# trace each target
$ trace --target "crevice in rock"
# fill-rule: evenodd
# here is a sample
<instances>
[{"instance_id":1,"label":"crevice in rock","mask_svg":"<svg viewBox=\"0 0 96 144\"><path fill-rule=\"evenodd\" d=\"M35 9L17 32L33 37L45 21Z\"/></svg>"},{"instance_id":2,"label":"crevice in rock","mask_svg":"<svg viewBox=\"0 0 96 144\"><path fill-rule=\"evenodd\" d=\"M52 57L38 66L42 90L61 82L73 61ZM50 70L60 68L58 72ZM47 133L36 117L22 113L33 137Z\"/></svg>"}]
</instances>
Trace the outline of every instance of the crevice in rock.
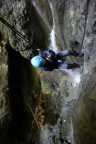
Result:
<instances>
[{"instance_id":1,"label":"crevice in rock","mask_svg":"<svg viewBox=\"0 0 96 144\"><path fill-rule=\"evenodd\" d=\"M8 136L10 139L12 143L22 143L27 144L31 142L32 138L32 123L33 119L32 114L28 108L27 109L27 104L28 102L31 108L35 106L35 98L32 92L30 91L33 91L32 88L33 79L31 78L33 77L32 73L32 69L28 60L24 59L20 54L11 48L9 44L7 45L8 53L8 63L9 71L8 69L9 75L8 74L9 80L10 98L10 108L12 116L12 119L9 130L9 134Z\"/></svg>"}]
</instances>

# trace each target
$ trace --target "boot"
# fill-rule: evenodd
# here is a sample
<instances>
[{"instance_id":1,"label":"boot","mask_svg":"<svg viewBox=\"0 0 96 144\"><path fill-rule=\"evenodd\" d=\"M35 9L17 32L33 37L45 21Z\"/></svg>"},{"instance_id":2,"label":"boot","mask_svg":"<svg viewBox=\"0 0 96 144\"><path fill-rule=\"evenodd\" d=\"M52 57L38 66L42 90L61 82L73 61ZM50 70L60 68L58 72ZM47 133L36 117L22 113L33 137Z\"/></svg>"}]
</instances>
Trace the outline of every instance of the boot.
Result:
<instances>
[{"instance_id":1,"label":"boot","mask_svg":"<svg viewBox=\"0 0 96 144\"><path fill-rule=\"evenodd\" d=\"M82 53L76 52L78 51L72 50L74 51L69 51L69 55L70 55L77 57L81 57L85 55Z\"/></svg>"},{"instance_id":2,"label":"boot","mask_svg":"<svg viewBox=\"0 0 96 144\"><path fill-rule=\"evenodd\" d=\"M72 63L74 64L68 64L67 70L68 69L80 68L80 65L76 63Z\"/></svg>"}]
</instances>

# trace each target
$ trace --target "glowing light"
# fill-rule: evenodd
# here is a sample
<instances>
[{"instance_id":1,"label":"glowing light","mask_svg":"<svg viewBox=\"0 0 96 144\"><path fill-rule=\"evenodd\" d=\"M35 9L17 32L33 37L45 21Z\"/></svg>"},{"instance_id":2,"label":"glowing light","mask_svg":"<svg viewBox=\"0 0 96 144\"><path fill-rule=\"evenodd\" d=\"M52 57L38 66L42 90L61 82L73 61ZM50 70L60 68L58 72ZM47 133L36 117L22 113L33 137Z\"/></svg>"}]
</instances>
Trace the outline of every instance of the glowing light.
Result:
<instances>
[{"instance_id":1,"label":"glowing light","mask_svg":"<svg viewBox=\"0 0 96 144\"><path fill-rule=\"evenodd\" d=\"M64 120L64 124L66 122L65 118Z\"/></svg>"},{"instance_id":2,"label":"glowing light","mask_svg":"<svg viewBox=\"0 0 96 144\"><path fill-rule=\"evenodd\" d=\"M75 88L80 82L82 80L80 78L80 74L78 74L74 76L74 84L73 84Z\"/></svg>"}]
</instances>

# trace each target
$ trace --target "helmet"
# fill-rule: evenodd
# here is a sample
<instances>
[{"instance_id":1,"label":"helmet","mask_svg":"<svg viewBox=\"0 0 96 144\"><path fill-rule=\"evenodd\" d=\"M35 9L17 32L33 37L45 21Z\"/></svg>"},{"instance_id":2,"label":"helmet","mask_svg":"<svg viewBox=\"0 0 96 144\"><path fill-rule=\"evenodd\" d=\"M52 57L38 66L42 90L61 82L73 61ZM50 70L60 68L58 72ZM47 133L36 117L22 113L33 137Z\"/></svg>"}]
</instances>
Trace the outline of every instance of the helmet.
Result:
<instances>
[{"instance_id":1,"label":"helmet","mask_svg":"<svg viewBox=\"0 0 96 144\"><path fill-rule=\"evenodd\" d=\"M40 56L36 56L31 59L31 63L34 67L38 68L43 66L45 63L45 59Z\"/></svg>"}]
</instances>

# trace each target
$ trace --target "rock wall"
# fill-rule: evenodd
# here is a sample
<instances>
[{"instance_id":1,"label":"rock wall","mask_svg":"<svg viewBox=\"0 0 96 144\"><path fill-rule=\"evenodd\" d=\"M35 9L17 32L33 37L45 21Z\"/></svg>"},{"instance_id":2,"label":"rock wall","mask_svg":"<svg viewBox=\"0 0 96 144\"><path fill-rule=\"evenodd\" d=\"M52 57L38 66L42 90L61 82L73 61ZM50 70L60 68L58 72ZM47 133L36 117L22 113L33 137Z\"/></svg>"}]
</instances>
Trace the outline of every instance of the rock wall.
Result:
<instances>
[{"instance_id":1,"label":"rock wall","mask_svg":"<svg viewBox=\"0 0 96 144\"><path fill-rule=\"evenodd\" d=\"M96 64L95 61L95 40L95 20L96 8L96 4L95 2L91 0L89 4L88 17L86 27L86 31L84 41L84 50L85 54L84 61L84 68L82 77L82 81L81 81L78 93L79 97L78 101L75 108L75 113L73 118L74 126L74 133L76 141L77 144L85 143L90 144L88 143L95 144L96 142L96 140L95 135L96 135L95 131L96 129L95 125L96 117L95 119L96 114L95 109L95 99L96 93L95 84L96 86L95 75Z\"/></svg>"},{"instance_id":2,"label":"rock wall","mask_svg":"<svg viewBox=\"0 0 96 144\"><path fill-rule=\"evenodd\" d=\"M12 122L11 129L15 128L14 136L13 139L14 143L35 143L62 144L66 141L73 144L80 144L85 143L96 144L95 131L95 65L95 41L96 27L95 20L96 2L93 0L50 0L43 1L43 0L16 0L0 0L0 13L11 24L19 31L23 34L28 41L28 43L24 41L17 37L17 35L8 29L2 24L0 22L0 30L4 34L6 38L9 42L10 47L15 50L8 49L9 57L8 55L9 63L7 64L9 68L6 73L9 72L9 82L11 97L11 109L13 109L12 114ZM23 58L30 59L33 55L33 50L39 48L39 49L44 49L49 47L55 49L56 46L58 50L69 49L74 49L78 51L84 50L84 59L75 58L71 57L66 60L74 62L79 62L82 68L78 71L69 71L70 77L66 76L64 72L55 71L50 73L46 72L38 71L39 79L35 71L31 69L30 61ZM51 31L53 30L54 34L55 45L52 45L53 39ZM35 113L36 122L33 121L32 113ZM76 74L81 78L79 82L76 79ZM6 79L6 75L5 73L4 79ZM20 134L24 132L22 136ZM30 109L29 112L26 110ZM30 41L32 45L30 46ZM14 105L14 100L16 102ZM17 109L17 104L19 106ZM25 124L27 125L25 129ZM15 137L16 133L18 135ZM4 83L3 81L0 82Z\"/></svg>"},{"instance_id":3,"label":"rock wall","mask_svg":"<svg viewBox=\"0 0 96 144\"><path fill-rule=\"evenodd\" d=\"M6 40L0 35L0 83L0 142L4 144L11 143L21 143L25 144L34 142L34 134L36 137L37 131L35 135L33 132L34 127L37 127L34 119L34 115L36 106L36 98L40 95L41 87L40 80L37 74L37 77L36 75L36 71L32 69L31 65L28 60L24 59L18 52L14 51Z\"/></svg>"},{"instance_id":4,"label":"rock wall","mask_svg":"<svg viewBox=\"0 0 96 144\"><path fill-rule=\"evenodd\" d=\"M33 129L32 122L34 121L34 117L33 114L35 110L36 104L36 98L40 93L40 82L38 76L35 77L36 73L32 70L31 66L28 60L22 58L20 54L12 49L9 44L8 54L8 58L9 74L9 78L10 96L10 105L12 116L12 118L9 131L11 139L11 143L22 143L26 144L31 142L32 140L32 134L33 136L32 127ZM37 90L38 87L38 92ZM35 75L33 74L35 73Z\"/></svg>"},{"instance_id":5,"label":"rock wall","mask_svg":"<svg viewBox=\"0 0 96 144\"><path fill-rule=\"evenodd\" d=\"M2 34L0 32L0 142L2 143L6 140L4 140L6 137L8 129L11 119L10 105L9 102L10 102L9 99L9 93L8 78L8 53L5 47L6 42L3 38Z\"/></svg>"},{"instance_id":6,"label":"rock wall","mask_svg":"<svg viewBox=\"0 0 96 144\"><path fill-rule=\"evenodd\" d=\"M33 54L31 47L34 49L38 48L43 49L45 48L45 44L47 40L46 39L46 35L47 28L46 30L44 29L46 28L42 27L43 23L42 19L40 17L33 6L31 1L29 0L22 1L24 0L18 1L12 0L7 1L7 0L5 1L0 1L0 13L1 17L3 17L13 26L20 32L22 33L22 34L25 38L25 40L23 40L8 29L6 32L6 27L3 25L1 25L1 32L2 30L5 35L8 35L8 38L11 45L15 50L20 52L25 58L30 58ZM43 43L40 42L43 41ZM38 30L38 34L37 32Z\"/></svg>"}]
</instances>

